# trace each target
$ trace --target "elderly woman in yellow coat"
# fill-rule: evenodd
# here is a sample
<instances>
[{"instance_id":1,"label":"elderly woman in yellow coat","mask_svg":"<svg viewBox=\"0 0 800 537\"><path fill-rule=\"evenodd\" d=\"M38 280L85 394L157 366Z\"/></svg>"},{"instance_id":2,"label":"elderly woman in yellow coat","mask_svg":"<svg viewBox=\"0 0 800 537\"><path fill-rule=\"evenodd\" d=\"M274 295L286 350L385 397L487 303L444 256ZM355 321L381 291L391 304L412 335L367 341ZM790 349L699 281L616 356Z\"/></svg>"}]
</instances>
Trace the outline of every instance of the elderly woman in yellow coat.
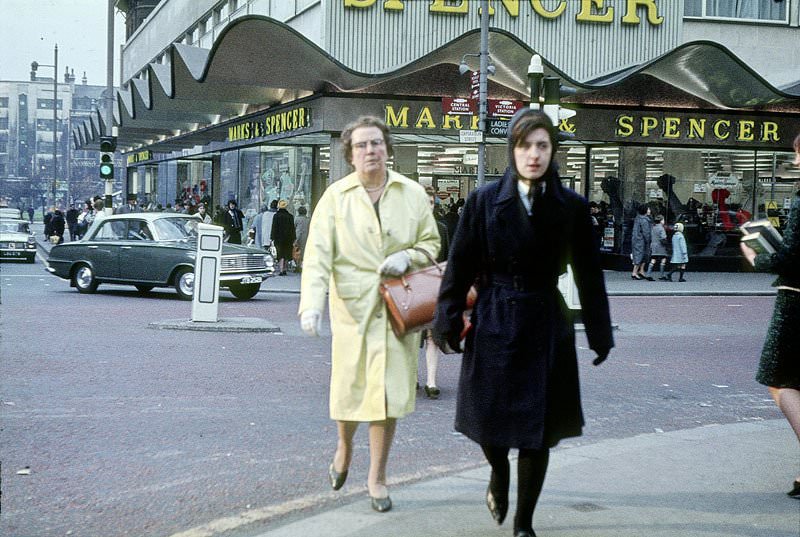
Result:
<instances>
[{"instance_id":1,"label":"elderly woman in yellow coat","mask_svg":"<svg viewBox=\"0 0 800 537\"><path fill-rule=\"evenodd\" d=\"M392 150L388 127L378 118L364 116L347 126L341 136L345 157L356 171L329 185L317 205L310 223L302 279L299 311L302 329L309 335L318 335L327 292L332 336L332 366L330 386L330 417L337 421L338 445L328 473L333 490L341 489L346 479L353 452L353 438L359 422L369 422L370 460L368 486L372 508L380 512L388 511L392 505L386 485L386 464L398 419L413 411L415 405L419 334L410 334L398 339L392 332L386 309L378 291L382 277L395 277L426 264L428 258L416 249L420 247L435 257L440 249L440 239L424 188L416 182L387 169L386 163Z\"/></svg>"}]
</instances>

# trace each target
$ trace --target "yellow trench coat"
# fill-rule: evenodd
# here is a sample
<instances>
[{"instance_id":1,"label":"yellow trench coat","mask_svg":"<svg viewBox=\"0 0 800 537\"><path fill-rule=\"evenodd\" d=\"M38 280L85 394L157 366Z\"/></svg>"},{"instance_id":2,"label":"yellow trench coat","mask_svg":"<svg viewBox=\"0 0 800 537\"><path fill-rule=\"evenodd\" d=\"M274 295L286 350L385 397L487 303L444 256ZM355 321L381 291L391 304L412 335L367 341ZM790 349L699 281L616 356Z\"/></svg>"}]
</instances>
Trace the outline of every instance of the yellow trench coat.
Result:
<instances>
[{"instance_id":1,"label":"yellow trench coat","mask_svg":"<svg viewBox=\"0 0 800 537\"><path fill-rule=\"evenodd\" d=\"M375 421L402 417L414 410L419 340L418 332L398 339L391 330L384 304L379 295L380 276L377 269L388 255L404 249L410 256L413 269L429 264L427 258L412 247L423 248L435 258L440 248L440 239L425 190L420 184L389 170L386 187L379 201L380 223L367 193L354 173L331 184L323 194L311 218L302 274L299 313L311 309L323 311L327 291L332 335L330 398L331 419L345 421Z\"/></svg>"}]
</instances>

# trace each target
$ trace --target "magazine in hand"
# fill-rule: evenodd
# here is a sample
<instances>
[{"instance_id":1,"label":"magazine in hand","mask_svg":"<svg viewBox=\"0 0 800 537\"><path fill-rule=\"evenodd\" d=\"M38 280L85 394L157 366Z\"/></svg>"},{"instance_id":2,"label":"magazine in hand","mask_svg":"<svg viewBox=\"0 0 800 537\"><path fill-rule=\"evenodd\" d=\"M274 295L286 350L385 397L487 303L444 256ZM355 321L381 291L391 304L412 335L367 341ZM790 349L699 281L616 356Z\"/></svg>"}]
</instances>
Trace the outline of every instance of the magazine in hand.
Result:
<instances>
[{"instance_id":1,"label":"magazine in hand","mask_svg":"<svg viewBox=\"0 0 800 537\"><path fill-rule=\"evenodd\" d=\"M762 219L753 221L746 222L739 227L744 235L740 240L758 253L775 253L780 247L784 239L768 219Z\"/></svg>"}]
</instances>

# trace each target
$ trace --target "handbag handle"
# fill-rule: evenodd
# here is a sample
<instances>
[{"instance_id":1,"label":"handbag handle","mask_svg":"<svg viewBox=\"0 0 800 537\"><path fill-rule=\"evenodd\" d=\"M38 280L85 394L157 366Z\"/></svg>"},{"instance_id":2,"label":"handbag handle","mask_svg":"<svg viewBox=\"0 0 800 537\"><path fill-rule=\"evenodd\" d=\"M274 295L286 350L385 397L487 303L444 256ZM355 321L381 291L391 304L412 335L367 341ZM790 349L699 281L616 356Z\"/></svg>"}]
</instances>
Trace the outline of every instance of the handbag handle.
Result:
<instances>
[{"instance_id":1,"label":"handbag handle","mask_svg":"<svg viewBox=\"0 0 800 537\"><path fill-rule=\"evenodd\" d=\"M441 266L441 264L437 263L430 253L426 250L415 246L413 249L422 253L431 261L432 265L436 267L442 277L444 275L444 271ZM410 288L410 284L406 281L405 274L400 277L404 289L408 292Z\"/></svg>"}]
</instances>

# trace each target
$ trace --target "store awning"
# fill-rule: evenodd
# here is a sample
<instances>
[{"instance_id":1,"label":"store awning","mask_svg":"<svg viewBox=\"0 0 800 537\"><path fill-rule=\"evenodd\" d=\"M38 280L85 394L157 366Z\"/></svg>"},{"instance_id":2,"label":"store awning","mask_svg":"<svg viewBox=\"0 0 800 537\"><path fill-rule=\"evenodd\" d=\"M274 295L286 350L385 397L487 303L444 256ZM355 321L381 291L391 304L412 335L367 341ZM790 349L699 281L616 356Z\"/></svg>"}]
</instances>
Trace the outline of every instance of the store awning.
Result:
<instances>
[{"instance_id":1,"label":"store awning","mask_svg":"<svg viewBox=\"0 0 800 537\"><path fill-rule=\"evenodd\" d=\"M133 79L117 93L113 120L117 128L118 146L123 152L145 147L157 151L169 151L204 144L203 128L226 120L319 93L345 93L408 96L468 96L469 79L459 74L458 67L464 54L473 54L481 48L478 30L466 34L410 64L388 73L359 73L342 64L287 25L265 17L249 16L235 20L223 31L210 50L181 44L170 45L168 64L150 63L143 79ZM544 60L545 74L558 76L579 90L569 101L582 105L679 106L690 108L718 108L800 113L800 92L796 85L779 91L727 49L715 43L703 41L684 44L654 60L594 81L577 81ZM489 94L494 98L528 99L527 68L533 51L509 33L491 30L489 49L497 71L490 79ZM100 136L109 131L99 112L73 129L73 142L77 148L98 148Z\"/></svg>"}]
</instances>

